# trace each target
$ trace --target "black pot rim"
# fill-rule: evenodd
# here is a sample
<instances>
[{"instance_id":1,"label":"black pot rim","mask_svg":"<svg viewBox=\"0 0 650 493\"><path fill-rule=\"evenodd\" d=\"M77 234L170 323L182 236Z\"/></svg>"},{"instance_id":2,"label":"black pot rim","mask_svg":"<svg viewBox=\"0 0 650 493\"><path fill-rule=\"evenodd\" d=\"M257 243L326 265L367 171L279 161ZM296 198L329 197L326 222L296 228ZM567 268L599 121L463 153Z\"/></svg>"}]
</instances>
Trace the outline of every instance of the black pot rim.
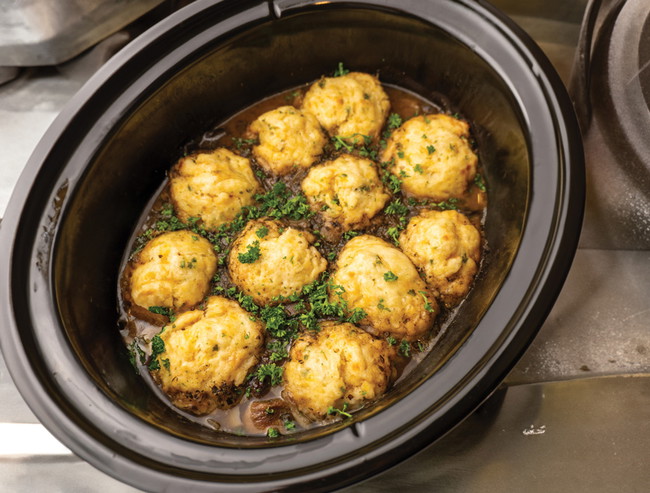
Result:
<instances>
[{"instance_id":1,"label":"black pot rim","mask_svg":"<svg viewBox=\"0 0 650 493\"><path fill-rule=\"evenodd\" d=\"M166 443L175 443L176 450L147 452L146 438L160 432L119 407L98 390L82 405L56 393L55 385L74 386L64 375L46 374L50 368L35 368L23 344L24 332L35 330L35 317L57 323L56 313L36 314L24 311L33 293L12 291L17 270L35 260L20 253L31 250L38 232L19 234L21 218L48 213L46 206L33 197L50 195L54 188L44 192L42 182L53 187L59 177L50 159L71 121L89 111L89 103L100 88L117 80L135 65L162 55L154 51L200 16L213 15L235 2L196 1L158 24L109 61L73 98L45 134L30 159L12 197L0 231L0 251L9 253L0 259L1 347L10 373L28 405L45 426L70 449L102 471L142 489L172 489L213 490L219 486L234 491L293 489L328 490L354 483L395 465L443 435L475 409L499 384L535 336L551 308L568 273L577 246L583 214L585 186L581 138L572 108L563 84L539 48L516 25L486 3L467 0L437 1L435 18L426 2L354 1L336 1L322 8L307 1L239 2L237 21L252 24L310 9L347 7L383 9L415 17L435 25L445 18L444 29L489 62L517 94L531 137L532 178L539 185L529 199L527 226L511 270L517 273L518 279L508 277L475 331L437 373L436 386L446 382L443 390L427 381L400 402L401 422L379 438L367 431L391 425L385 412L336 433L336 450L324 455L318 452L331 443L332 435L317 438L310 446L286 446L242 451L199 444L171 436ZM202 469L184 467L183 451L193 449L214 455L214 463L203 462ZM287 456L294 463L272 473L261 464ZM62 353L47 356L51 361L73 353L62 336L55 342ZM223 33L241 26L221 18ZM434 407L426 397L445 391ZM142 427L143 436L130 436L136 426ZM555 168L540 173L536 169L555 163ZM513 314L507 322L499 318L500 313ZM82 392L94 388L89 377ZM482 31L481 45L472 37ZM521 293L522 278L529 288ZM115 414L106 416L104 406ZM461 383L456 375L465 375Z\"/></svg>"}]
</instances>

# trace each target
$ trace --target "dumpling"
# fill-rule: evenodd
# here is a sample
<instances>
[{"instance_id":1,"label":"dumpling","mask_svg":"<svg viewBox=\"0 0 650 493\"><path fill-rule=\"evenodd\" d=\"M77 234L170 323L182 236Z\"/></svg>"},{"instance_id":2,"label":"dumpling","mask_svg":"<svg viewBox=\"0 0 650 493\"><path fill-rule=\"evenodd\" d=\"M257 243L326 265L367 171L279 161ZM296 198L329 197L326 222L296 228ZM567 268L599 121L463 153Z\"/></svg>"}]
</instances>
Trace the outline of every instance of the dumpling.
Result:
<instances>
[{"instance_id":1,"label":"dumpling","mask_svg":"<svg viewBox=\"0 0 650 493\"><path fill-rule=\"evenodd\" d=\"M315 239L311 233L290 227L283 227L279 222L268 219L250 221L233 243L228 260L229 273L233 283L247 295L252 296L256 303L265 305L273 302L273 298L280 296L287 297L301 290L303 286L316 280L327 267L327 262L315 247L311 246Z\"/></svg>"},{"instance_id":2,"label":"dumpling","mask_svg":"<svg viewBox=\"0 0 650 493\"><path fill-rule=\"evenodd\" d=\"M304 111L312 113L331 136L339 136L350 143L363 142L363 135L372 138L377 137L387 117L390 107L389 99L377 78L365 73L351 72L338 77L324 78L313 84L304 96L302 107Z\"/></svg>"},{"instance_id":3,"label":"dumpling","mask_svg":"<svg viewBox=\"0 0 650 493\"><path fill-rule=\"evenodd\" d=\"M426 210L411 219L399 238L400 246L413 263L425 274L426 280L437 296L449 307L456 305L469 291L480 261L481 237L480 233L464 214L452 210L444 211Z\"/></svg>"},{"instance_id":4,"label":"dumpling","mask_svg":"<svg viewBox=\"0 0 650 493\"><path fill-rule=\"evenodd\" d=\"M304 332L293 344L290 353L290 361L286 363L284 371L284 395L302 414L313 420L325 418L330 413L336 413L335 409L342 411L353 410L383 395L396 376L396 370L392 363L395 351L386 341L375 338L361 329L349 323L323 322L318 332Z\"/></svg>"},{"instance_id":5,"label":"dumpling","mask_svg":"<svg viewBox=\"0 0 650 493\"><path fill-rule=\"evenodd\" d=\"M332 302L338 301L339 296L346 302L349 310L362 309L367 315L360 323L368 325L367 330L380 337L390 336L412 342L426 337L432 326L438 311L437 304L409 258L399 250L380 238L368 235L361 235L350 240L340 252L336 262L336 269L331 279L333 285L330 291L330 298Z\"/></svg>"},{"instance_id":6,"label":"dumpling","mask_svg":"<svg viewBox=\"0 0 650 493\"><path fill-rule=\"evenodd\" d=\"M402 190L411 196L441 201L462 196L473 181L476 174L478 158L469 144L469 125L465 122L443 114L420 115L410 119L392 133L381 156L382 162L389 162L389 170L402 181Z\"/></svg>"},{"instance_id":7,"label":"dumpling","mask_svg":"<svg viewBox=\"0 0 650 493\"><path fill-rule=\"evenodd\" d=\"M147 309L153 306L167 307L175 310L190 307L201 301L208 291L210 281L216 271L217 259L211 244L204 238L189 231L183 230L162 234L149 241L145 246L133 259L130 280L130 297L135 304Z\"/></svg>"},{"instance_id":8,"label":"dumpling","mask_svg":"<svg viewBox=\"0 0 650 493\"><path fill-rule=\"evenodd\" d=\"M160 342L151 342L163 346L152 369L154 377L175 406L197 415L207 414L217 408L226 409L235 405L241 397L241 389L250 370L258 363L264 345L264 327L236 302L220 296L213 296L208 299L204 310L194 310L181 314L174 323L166 326L158 336Z\"/></svg>"},{"instance_id":9,"label":"dumpling","mask_svg":"<svg viewBox=\"0 0 650 493\"><path fill-rule=\"evenodd\" d=\"M345 230L367 226L369 220L381 210L390 197L385 191L374 164L370 160L346 154L334 160L312 168L302 182L302 189L309 203L312 210L320 214L330 223L340 225Z\"/></svg>"},{"instance_id":10,"label":"dumpling","mask_svg":"<svg viewBox=\"0 0 650 493\"><path fill-rule=\"evenodd\" d=\"M170 193L179 218L186 223L191 218L200 218L205 228L211 230L217 229L220 225L232 221L239 214L243 207L254 203L254 195L261 191L260 187L253 173L249 160L221 147L210 153L201 153L182 158L170 171Z\"/></svg>"},{"instance_id":11,"label":"dumpling","mask_svg":"<svg viewBox=\"0 0 650 493\"><path fill-rule=\"evenodd\" d=\"M248 133L259 138L259 144L253 147L253 153L259 164L268 171L276 175L284 175L294 170L302 168L309 168L320 156L327 141L326 137L318 121L312 114L304 112L291 106L283 106L265 113L251 123Z\"/></svg>"}]
</instances>

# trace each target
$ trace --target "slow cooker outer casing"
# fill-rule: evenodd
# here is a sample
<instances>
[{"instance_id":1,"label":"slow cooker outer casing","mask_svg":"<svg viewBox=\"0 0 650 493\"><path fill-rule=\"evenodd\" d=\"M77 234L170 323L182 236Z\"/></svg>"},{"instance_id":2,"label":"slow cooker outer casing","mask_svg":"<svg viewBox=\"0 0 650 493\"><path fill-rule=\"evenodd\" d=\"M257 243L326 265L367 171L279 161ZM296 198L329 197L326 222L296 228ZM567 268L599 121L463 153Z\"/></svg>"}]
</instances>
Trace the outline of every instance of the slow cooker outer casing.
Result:
<instances>
[{"instance_id":1,"label":"slow cooker outer casing","mask_svg":"<svg viewBox=\"0 0 650 493\"><path fill-rule=\"evenodd\" d=\"M568 97L552 67L528 37L487 4L471 1L394 1L317 3L296 1L195 2L148 31L106 64L70 102L40 142L18 184L0 229L2 330L0 340L7 365L23 397L43 424L74 452L108 474L143 489L256 491L282 489L333 489L376 474L420 450L461 421L492 392L531 341L552 306L570 267L580 230L584 199L584 167L579 133ZM354 420L275 440L227 435L198 426L175 413L133 372L116 328L116 288L120 262L138 219L185 143L215 123L265 96L316 79L342 62L351 69L378 73L383 82L397 84L434 99L443 93L474 125L491 195L486 227L488 242L483 272L459 314L417 372L411 374L375 406L355 414Z\"/></svg>"}]
</instances>

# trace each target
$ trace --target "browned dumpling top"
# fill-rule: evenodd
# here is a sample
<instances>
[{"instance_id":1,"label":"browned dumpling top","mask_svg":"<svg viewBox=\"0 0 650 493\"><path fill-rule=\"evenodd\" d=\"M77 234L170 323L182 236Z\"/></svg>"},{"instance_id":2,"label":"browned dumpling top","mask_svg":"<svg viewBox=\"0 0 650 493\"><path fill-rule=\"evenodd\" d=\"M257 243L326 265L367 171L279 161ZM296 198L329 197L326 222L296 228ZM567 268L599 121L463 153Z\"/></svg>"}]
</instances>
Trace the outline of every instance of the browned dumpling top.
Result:
<instances>
[{"instance_id":1,"label":"browned dumpling top","mask_svg":"<svg viewBox=\"0 0 650 493\"><path fill-rule=\"evenodd\" d=\"M147 309L154 306L178 309L191 307L203 299L209 288L209 283L216 270L217 259L211 244L204 238L189 231L183 230L165 233L150 240L140 252L133 258L130 282L130 297L135 304Z\"/></svg>"},{"instance_id":2,"label":"browned dumpling top","mask_svg":"<svg viewBox=\"0 0 650 493\"><path fill-rule=\"evenodd\" d=\"M382 154L382 162L390 162L390 171L402 181L402 190L408 194L420 198L428 198L439 201L462 196L475 178L478 159L469 142L469 125L465 122L444 114L420 115L408 120L392 133Z\"/></svg>"},{"instance_id":3,"label":"browned dumpling top","mask_svg":"<svg viewBox=\"0 0 650 493\"><path fill-rule=\"evenodd\" d=\"M338 136L349 142L363 142L362 136L373 138L377 137L388 115L390 104L389 99L377 78L369 74L357 72L352 72L338 77L322 78L313 84L305 95L302 106L303 110L314 115L331 136Z\"/></svg>"},{"instance_id":4,"label":"browned dumpling top","mask_svg":"<svg viewBox=\"0 0 650 493\"><path fill-rule=\"evenodd\" d=\"M375 338L366 332L350 323L322 322L319 332L304 332L294 343L291 350L290 360L285 366L284 375L285 395L308 419L324 419L330 413L336 413L335 408L343 411L355 409L381 396L395 378L396 372L392 362L396 352L386 341Z\"/></svg>"},{"instance_id":5,"label":"browned dumpling top","mask_svg":"<svg viewBox=\"0 0 650 493\"><path fill-rule=\"evenodd\" d=\"M170 192L177 214L182 221L187 222L191 218L199 218L207 230L217 229L221 225L231 221L239 214L244 206L253 204L255 194L261 191L248 159L237 155L225 148L219 148L210 153L201 153L181 158L170 172Z\"/></svg>"},{"instance_id":6,"label":"browned dumpling top","mask_svg":"<svg viewBox=\"0 0 650 493\"><path fill-rule=\"evenodd\" d=\"M336 262L336 269L332 276L332 284L343 289L331 289L330 299L335 302L339 296L346 301L350 310L361 309L368 315L360 322L370 331L380 337L386 336L413 341L425 338L430 330L438 312L437 303L420 277L414 265L404 253L380 238L369 235L362 235L354 238L347 243L340 252Z\"/></svg>"},{"instance_id":7,"label":"browned dumpling top","mask_svg":"<svg viewBox=\"0 0 650 493\"><path fill-rule=\"evenodd\" d=\"M212 296L207 300L205 309L185 312L163 329L159 336L164 345L164 350L158 356L158 368L152 372L162 389L170 398L175 406L198 415L206 414L217 408L226 409L236 404L242 394L236 391L245 381L249 371L258 363L264 340L264 326L234 301L220 296Z\"/></svg>"},{"instance_id":8,"label":"browned dumpling top","mask_svg":"<svg viewBox=\"0 0 650 493\"><path fill-rule=\"evenodd\" d=\"M478 268L480 258L481 236L479 231L463 214L453 210L444 211L426 210L411 219L407 227L400 236L400 246L413 263L425 274L426 281L439 298L449 307L458 303L468 292Z\"/></svg>"}]
</instances>

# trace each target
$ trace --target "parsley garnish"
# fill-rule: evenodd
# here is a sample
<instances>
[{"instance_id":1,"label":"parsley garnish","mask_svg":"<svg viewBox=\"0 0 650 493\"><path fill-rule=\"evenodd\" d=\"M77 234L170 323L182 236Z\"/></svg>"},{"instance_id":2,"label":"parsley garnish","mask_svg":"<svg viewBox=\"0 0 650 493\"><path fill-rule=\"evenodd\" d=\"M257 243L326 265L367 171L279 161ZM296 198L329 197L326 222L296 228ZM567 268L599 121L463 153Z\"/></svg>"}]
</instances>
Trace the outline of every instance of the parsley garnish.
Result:
<instances>
[{"instance_id":1,"label":"parsley garnish","mask_svg":"<svg viewBox=\"0 0 650 493\"><path fill-rule=\"evenodd\" d=\"M283 371L283 367L278 366L274 363L267 364L263 364L258 367L255 375L261 383L267 378L269 378L270 383L272 386L279 385L282 381Z\"/></svg>"},{"instance_id":2,"label":"parsley garnish","mask_svg":"<svg viewBox=\"0 0 650 493\"><path fill-rule=\"evenodd\" d=\"M172 317L174 313L172 309L167 307L159 306L150 306L147 310L155 314L162 315L168 317Z\"/></svg>"},{"instance_id":3,"label":"parsley garnish","mask_svg":"<svg viewBox=\"0 0 650 493\"><path fill-rule=\"evenodd\" d=\"M485 183L481 174L480 173L476 173L474 177L474 183L481 191L485 192L486 188Z\"/></svg>"},{"instance_id":4,"label":"parsley garnish","mask_svg":"<svg viewBox=\"0 0 650 493\"><path fill-rule=\"evenodd\" d=\"M430 154L434 153L436 149L435 148L433 145L429 145L426 147L428 154Z\"/></svg>"},{"instance_id":5,"label":"parsley garnish","mask_svg":"<svg viewBox=\"0 0 650 493\"><path fill-rule=\"evenodd\" d=\"M261 227L257 229L255 234L260 238L265 238L268 233L268 227L264 226L261 226Z\"/></svg>"},{"instance_id":6,"label":"parsley garnish","mask_svg":"<svg viewBox=\"0 0 650 493\"><path fill-rule=\"evenodd\" d=\"M333 75L335 77L339 77L345 75L346 75L350 72L349 70L344 68L343 62L338 62L338 66Z\"/></svg>"},{"instance_id":7,"label":"parsley garnish","mask_svg":"<svg viewBox=\"0 0 650 493\"><path fill-rule=\"evenodd\" d=\"M393 113L389 115L388 120L388 128L392 130L397 128L401 126L402 124L402 118L397 113Z\"/></svg>"},{"instance_id":8,"label":"parsley garnish","mask_svg":"<svg viewBox=\"0 0 650 493\"><path fill-rule=\"evenodd\" d=\"M153 371L156 370L160 370L160 363L158 359L158 356L165 352L165 344L161 337L157 334L151 339L151 355L150 362L148 368ZM168 362L166 366L168 369Z\"/></svg>"},{"instance_id":9,"label":"parsley garnish","mask_svg":"<svg viewBox=\"0 0 650 493\"><path fill-rule=\"evenodd\" d=\"M253 263L259 259L261 255L259 245L259 241L255 241L247 246L247 251L243 253L238 254L238 260L242 263L248 264Z\"/></svg>"},{"instance_id":10,"label":"parsley garnish","mask_svg":"<svg viewBox=\"0 0 650 493\"><path fill-rule=\"evenodd\" d=\"M348 404L344 403L342 409L339 409L332 406L329 407L327 413L329 415L339 414L338 415L348 418L351 418L352 416L351 414L347 412Z\"/></svg>"},{"instance_id":11,"label":"parsley garnish","mask_svg":"<svg viewBox=\"0 0 650 493\"><path fill-rule=\"evenodd\" d=\"M423 297L425 304L424 309L428 312L433 313L436 311L430 303L428 298L426 292L422 291L418 291L419 294Z\"/></svg>"},{"instance_id":12,"label":"parsley garnish","mask_svg":"<svg viewBox=\"0 0 650 493\"><path fill-rule=\"evenodd\" d=\"M389 272L384 273L383 278L384 276L385 281L390 282L392 282L398 280L398 276L393 273L392 271L387 271Z\"/></svg>"},{"instance_id":13,"label":"parsley garnish","mask_svg":"<svg viewBox=\"0 0 650 493\"><path fill-rule=\"evenodd\" d=\"M399 347L399 351L402 355L406 357L410 357L411 350L411 346L407 340L402 340Z\"/></svg>"}]
</instances>

